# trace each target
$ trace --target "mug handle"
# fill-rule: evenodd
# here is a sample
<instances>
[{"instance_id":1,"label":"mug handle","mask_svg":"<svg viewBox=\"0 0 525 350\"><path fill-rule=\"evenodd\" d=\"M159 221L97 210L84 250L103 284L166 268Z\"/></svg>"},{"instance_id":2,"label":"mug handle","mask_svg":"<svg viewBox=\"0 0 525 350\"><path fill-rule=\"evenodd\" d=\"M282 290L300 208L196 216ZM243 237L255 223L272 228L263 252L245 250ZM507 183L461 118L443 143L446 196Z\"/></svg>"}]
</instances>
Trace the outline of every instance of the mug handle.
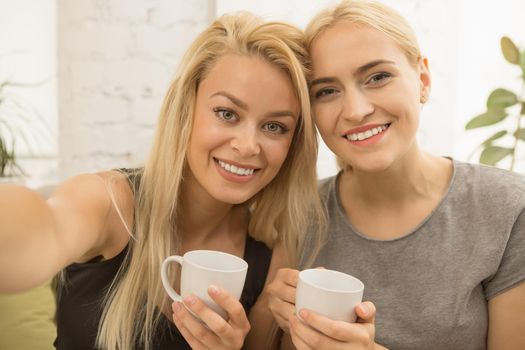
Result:
<instances>
[{"instance_id":1,"label":"mug handle","mask_svg":"<svg viewBox=\"0 0 525 350\"><path fill-rule=\"evenodd\" d=\"M175 262L181 265L182 269L183 260L183 256L168 256L163 262L161 268L161 278L163 286L167 293L171 298L172 300L181 302L182 298L172 287L168 278L167 269L170 262Z\"/></svg>"}]
</instances>

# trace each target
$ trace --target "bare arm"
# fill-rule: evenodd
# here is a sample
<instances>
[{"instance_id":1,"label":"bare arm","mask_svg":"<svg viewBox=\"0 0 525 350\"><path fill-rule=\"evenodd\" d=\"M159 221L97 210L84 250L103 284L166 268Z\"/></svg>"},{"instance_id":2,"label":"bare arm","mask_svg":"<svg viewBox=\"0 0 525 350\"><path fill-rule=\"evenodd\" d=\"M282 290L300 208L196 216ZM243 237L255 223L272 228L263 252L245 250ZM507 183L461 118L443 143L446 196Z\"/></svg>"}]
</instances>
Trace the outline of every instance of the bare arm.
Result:
<instances>
[{"instance_id":1,"label":"bare arm","mask_svg":"<svg viewBox=\"0 0 525 350\"><path fill-rule=\"evenodd\" d=\"M525 342L525 282L522 282L521 284L495 297L489 301L489 324L487 344L489 350L514 350L523 349Z\"/></svg>"},{"instance_id":2,"label":"bare arm","mask_svg":"<svg viewBox=\"0 0 525 350\"><path fill-rule=\"evenodd\" d=\"M286 258L285 249L282 244L276 244L273 249L272 258L263 291L250 311L249 318L251 329L246 338L244 348L257 350L260 349L268 350L279 349L281 333L282 332L275 320L272 313L268 307L268 299L267 286L274 278L278 270L288 266L289 264Z\"/></svg>"},{"instance_id":3,"label":"bare arm","mask_svg":"<svg viewBox=\"0 0 525 350\"><path fill-rule=\"evenodd\" d=\"M115 221L110 196L106 188L104 175L91 174L78 176L63 183L47 201L37 193L25 187L16 185L0 185L0 292L19 291L33 287L49 279L66 266L74 262L83 261L100 254L106 255L119 244L119 237L123 236L116 228Z\"/></svg>"}]
</instances>

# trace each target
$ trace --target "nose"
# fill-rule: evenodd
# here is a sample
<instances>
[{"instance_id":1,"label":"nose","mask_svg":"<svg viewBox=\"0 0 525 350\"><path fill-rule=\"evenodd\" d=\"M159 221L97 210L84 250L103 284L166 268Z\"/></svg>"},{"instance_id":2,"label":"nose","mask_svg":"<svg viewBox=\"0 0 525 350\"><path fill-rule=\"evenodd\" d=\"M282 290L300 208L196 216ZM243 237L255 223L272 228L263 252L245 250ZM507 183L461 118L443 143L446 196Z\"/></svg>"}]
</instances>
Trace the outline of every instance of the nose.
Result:
<instances>
[{"instance_id":1,"label":"nose","mask_svg":"<svg viewBox=\"0 0 525 350\"><path fill-rule=\"evenodd\" d=\"M360 122L369 115L371 115L374 111L374 106L365 92L360 89L356 87L350 87L345 90L345 94L343 102L343 107L341 111L343 118L353 122Z\"/></svg>"},{"instance_id":2,"label":"nose","mask_svg":"<svg viewBox=\"0 0 525 350\"><path fill-rule=\"evenodd\" d=\"M236 131L231 140L231 147L243 158L247 158L260 154L261 149L258 130L256 126L247 124L246 123L245 127L239 128Z\"/></svg>"}]
</instances>

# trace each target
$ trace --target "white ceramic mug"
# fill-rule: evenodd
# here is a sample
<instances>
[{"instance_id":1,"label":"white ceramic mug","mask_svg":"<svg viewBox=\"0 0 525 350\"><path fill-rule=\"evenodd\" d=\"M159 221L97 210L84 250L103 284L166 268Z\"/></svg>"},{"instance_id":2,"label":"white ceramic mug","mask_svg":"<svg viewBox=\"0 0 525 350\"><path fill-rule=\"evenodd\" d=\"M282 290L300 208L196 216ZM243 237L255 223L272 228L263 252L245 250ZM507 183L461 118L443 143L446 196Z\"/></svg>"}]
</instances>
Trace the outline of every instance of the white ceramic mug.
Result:
<instances>
[{"instance_id":1,"label":"white ceramic mug","mask_svg":"<svg viewBox=\"0 0 525 350\"><path fill-rule=\"evenodd\" d=\"M337 271L325 269L308 269L300 272L296 293L296 302L295 306L296 314L301 310L305 308L314 311L331 319L341 321L352 322L356 322L355 306L362 301L364 285L360 280L350 275Z\"/></svg>"},{"instance_id":2,"label":"white ceramic mug","mask_svg":"<svg viewBox=\"0 0 525 350\"><path fill-rule=\"evenodd\" d=\"M194 294L225 319L229 319L226 311L217 305L211 298L208 293L208 286L215 285L225 290L239 300L243 289L247 271L248 265L244 260L238 257L224 252L208 250L196 250L186 252L183 256L170 256L165 259L161 268L161 277L164 288L170 297L175 301L180 301L188 295ZM168 265L173 262L177 263L181 265L180 289L180 295L173 289L172 284L168 276Z\"/></svg>"}]
</instances>

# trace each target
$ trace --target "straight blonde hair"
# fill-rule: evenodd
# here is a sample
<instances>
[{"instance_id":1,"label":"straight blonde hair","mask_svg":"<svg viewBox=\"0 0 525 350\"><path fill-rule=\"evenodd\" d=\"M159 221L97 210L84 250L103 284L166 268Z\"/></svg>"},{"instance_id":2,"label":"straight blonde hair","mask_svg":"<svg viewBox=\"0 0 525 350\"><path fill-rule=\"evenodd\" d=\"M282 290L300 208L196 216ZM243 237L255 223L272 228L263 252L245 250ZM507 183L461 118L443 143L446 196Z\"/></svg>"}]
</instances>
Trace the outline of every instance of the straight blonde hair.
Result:
<instances>
[{"instance_id":1,"label":"straight blonde hair","mask_svg":"<svg viewBox=\"0 0 525 350\"><path fill-rule=\"evenodd\" d=\"M263 23L260 18L248 13L222 16L195 39L182 60L180 68L165 97L151 151L144 168L140 172L141 182L136 184L133 238L129 243L127 255L106 297L97 339L97 346L107 350L134 349L137 343L151 350L154 335L158 326L162 310L168 310L170 302L160 283L160 266L165 257L179 252L181 242L179 237L180 195L184 182L187 147L193 123L194 106L198 87L219 57L227 54L234 54L260 57L285 72L292 82L301 106L301 113L287 157L276 177L263 189L245 204L251 212L248 230L253 237L264 242L270 247L279 241L284 244L291 262L297 265L298 251L303 245L303 234L306 230L309 222L318 223L321 228L324 218L317 194L315 166L317 153L316 130L311 116L309 96L306 79L309 64L303 33L291 25L275 22Z\"/></svg>"},{"instance_id":2,"label":"straight blonde hair","mask_svg":"<svg viewBox=\"0 0 525 350\"><path fill-rule=\"evenodd\" d=\"M365 0L343 0L339 4L321 11L310 21L305 30L307 50L310 51L312 44L318 36L325 32L326 30L339 23L346 23L362 25L371 27L383 33L397 44L405 54L411 64L416 65L421 57L421 51L414 31L408 22L395 10L377 1ZM341 157L336 157L339 169L343 169L351 168L351 164L345 164Z\"/></svg>"}]
</instances>

